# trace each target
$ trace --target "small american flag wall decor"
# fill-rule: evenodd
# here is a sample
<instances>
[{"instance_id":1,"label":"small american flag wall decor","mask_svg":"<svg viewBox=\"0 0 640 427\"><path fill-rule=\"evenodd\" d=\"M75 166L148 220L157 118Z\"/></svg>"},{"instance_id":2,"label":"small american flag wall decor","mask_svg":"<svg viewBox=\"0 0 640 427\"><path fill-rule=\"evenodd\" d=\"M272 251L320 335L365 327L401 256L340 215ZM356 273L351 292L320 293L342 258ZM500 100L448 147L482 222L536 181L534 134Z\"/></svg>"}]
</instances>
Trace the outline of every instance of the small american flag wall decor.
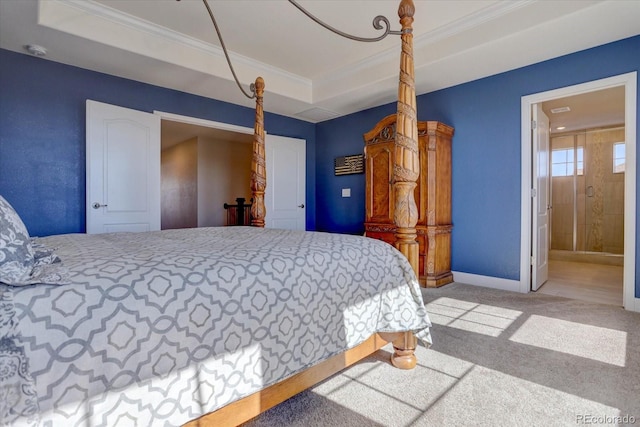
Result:
<instances>
[{"instance_id":1,"label":"small american flag wall decor","mask_svg":"<svg viewBox=\"0 0 640 427\"><path fill-rule=\"evenodd\" d=\"M353 155L335 158L334 164L335 170L335 176L339 175L354 174L364 173L364 169L363 154L359 154L357 155Z\"/></svg>"}]
</instances>

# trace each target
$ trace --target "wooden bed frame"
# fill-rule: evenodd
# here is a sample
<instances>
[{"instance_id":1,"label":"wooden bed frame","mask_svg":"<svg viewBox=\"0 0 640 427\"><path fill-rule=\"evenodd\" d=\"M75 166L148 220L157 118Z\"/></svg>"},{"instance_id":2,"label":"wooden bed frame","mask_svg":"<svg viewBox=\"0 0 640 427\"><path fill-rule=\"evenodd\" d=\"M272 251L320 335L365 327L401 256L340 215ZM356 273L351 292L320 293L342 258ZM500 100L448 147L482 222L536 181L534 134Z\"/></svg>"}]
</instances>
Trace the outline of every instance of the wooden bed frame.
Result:
<instances>
[{"instance_id":1,"label":"wooden bed frame","mask_svg":"<svg viewBox=\"0 0 640 427\"><path fill-rule=\"evenodd\" d=\"M395 146L395 167L393 180L395 199L396 246L407 258L417 275L419 251L416 228L418 213L414 195L414 190L419 173L418 137L414 70L412 25L415 8L412 0L401 0L398 10L402 31ZM412 332L395 333L375 334L362 344L322 362L280 382L185 424L190 427L214 427L239 425L349 366L378 350L389 342L393 342L394 352L391 358L392 364L401 369L413 369L417 362L415 355L416 339ZM263 101L265 83L260 76L255 81L256 107L251 175L251 186L253 201L251 208L251 226L264 227L266 210L264 202L264 194L266 186L266 174Z\"/></svg>"}]
</instances>

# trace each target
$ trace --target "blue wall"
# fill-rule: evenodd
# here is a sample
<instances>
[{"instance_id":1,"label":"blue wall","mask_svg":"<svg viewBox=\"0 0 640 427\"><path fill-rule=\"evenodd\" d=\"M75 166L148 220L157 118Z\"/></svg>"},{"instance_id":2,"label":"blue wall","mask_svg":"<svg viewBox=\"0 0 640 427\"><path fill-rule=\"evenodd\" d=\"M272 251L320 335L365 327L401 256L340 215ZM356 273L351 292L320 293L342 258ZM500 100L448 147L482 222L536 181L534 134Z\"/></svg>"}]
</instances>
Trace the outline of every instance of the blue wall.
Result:
<instances>
[{"instance_id":1,"label":"blue wall","mask_svg":"<svg viewBox=\"0 0 640 427\"><path fill-rule=\"evenodd\" d=\"M22 217L31 235L37 236L85 231L85 100L89 99L147 112L157 110L253 128L256 110L219 101L86 70L0 49L0 192L14 207ZM315 124L267 113L264 118L267 133L305 139L307 143L307 174L306 181L307 229L315 229ZM264 105L268 107L268 85Z\"/></svg>"},{"instance_id":2,"label":"blue wall","mask_svg":"<svg viewBox=\"0 0 640 427\"><path fill-rule=\"evenodd\" d=\"M520 280L520 233L521 217L520 206L521 166L520 113L521 97L528 95L640 70L640 36L631 38L442 90L418 96L418 120L438 120L454 127L453 151L452 206L454 227L452 237L452 270L500 278ZM317 228L321 230L355 233L363 232L364 206L364 175L334 176L331 171L333 158L347 154L361 153L363 149L363 134L373 128L381 118L395 111L395 104L390 104L321 123L317 127ZM352 187L352 199L341 198L340 188ZM636 271L639 271L640 250L636 249ZM640 286L636 279L636 296L640 298Z\"/></svg>"},{"instance_id":3,"label":"blue wall","mask_svg":"<svg viewBox=\"0 0 640 427\"><path fill-rule=\"evenodd\" d=\"M640 36L631 38L424 95L418 96L418 119L439 120L455 128L453 147L453 207L452 268L456 271L515 280L519 280L520 246L520 104L522 96L640 70ZM144 111L159 110L249 127L253 126L253 110L222 102L89 71L0 49L0 192L17 208L33 236L85 231L85 100L90 99ZM268 113L265 122L268 133L307 139L307 229L359 234L363 232L364 206L364 175L333 176L334 157L362 153L364 133L372 129L381 118L395 112L395 104L388 104L315 125ZM351 198L341 198L341 188L351 188ZM640 271L640 249L636 247L636 272ZM636 296L640 298L640 285L636 279Z\"/></svg>"}]
</instances>

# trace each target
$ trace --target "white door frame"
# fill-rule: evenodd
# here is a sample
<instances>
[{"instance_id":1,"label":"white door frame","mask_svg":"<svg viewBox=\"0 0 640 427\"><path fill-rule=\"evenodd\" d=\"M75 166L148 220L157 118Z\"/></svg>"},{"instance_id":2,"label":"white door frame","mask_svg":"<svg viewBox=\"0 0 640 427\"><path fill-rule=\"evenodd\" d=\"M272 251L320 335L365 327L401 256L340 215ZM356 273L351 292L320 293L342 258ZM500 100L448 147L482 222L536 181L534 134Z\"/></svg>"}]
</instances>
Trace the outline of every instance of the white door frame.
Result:
<instances>
[{"instance_id":1,"label":"white door frame","mask_svg":"<svg viewBox=\"0 0 640 427\"><path fill-rule=\"evenodd\" d=\"M529 95L521 97L521 247L520 292L525 293L529 292L531 280L531 230L532 220L531 205L532 173L531 108L533 104L540 103L551 100L609 88L621 86L625 86L625 145L626 159L625 182L624 211L624 240L623 303L625 310L640 311L640 298L635 298L636 193L636 161L637 71L625 74L544 92Z\"/></svg>"},{"instance_id":2,"label":"white door frame","mask_svg":"<svg viewBox=\"0 0 640 427\"><path fill-rule=\"evenodd\" d=\"M252 128L240 126L219 122L203 119L180 115L159 111L154 111L153 114L160 116L161 119L200 126L235 132L254 135L254 129Z\"/></svg>"}]
</instances>

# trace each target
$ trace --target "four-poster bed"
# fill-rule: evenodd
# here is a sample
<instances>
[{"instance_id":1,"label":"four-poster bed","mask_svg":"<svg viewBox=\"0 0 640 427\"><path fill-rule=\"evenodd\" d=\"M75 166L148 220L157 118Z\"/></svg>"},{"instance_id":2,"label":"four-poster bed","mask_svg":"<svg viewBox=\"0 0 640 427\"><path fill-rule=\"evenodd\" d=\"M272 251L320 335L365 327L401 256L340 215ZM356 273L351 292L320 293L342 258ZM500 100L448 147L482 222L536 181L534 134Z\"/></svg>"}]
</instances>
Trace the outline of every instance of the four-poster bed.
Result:
<instances>
[{"instance_id":1,"label":"four-poster bed","mask_svg":"<svg viewBox=\"0 0 640 427\"><path fill-rule=\"evenodd\" d=\"M264 229L266 180L263 107L264 81L259 77L255 83L256 112L251 173L251 227L237 227L96 235L64 235L38 239L48 257L35 257L32 247L26 249L31 275L39 262L54 270L61 258L65 268L34 285L28 281L0 284L0 372L7 374L0 377L0 414L25 425L36 425L40 417L45 424L104 425L141 420L195 426L238 425L393 342L392 364L401 369L412 369L416 364L415 349L418 340L430 344L429 322L418 286L417 208L413 195L419 173L418 142L412 44L413 1L401 0L398 12L402 29L394 176L396 250L382 242L359 236ZM20 219L11 218L6 223L19 229Z\"/></svg>"},{"instance_id":2,"label":"four-poster bed","mask_svg":"<svg viewBox=\"0 0 640 427\"><path fill-rule=\"evenodd\" d=\"M416 276L419 270L419 250L416 227L418 214L414 193L420 171L420 160L418 150L418 126L416 106L412 26L415 7L412 0L402 0L398 10L401 26L401 49L395 137L395 167L393 175L395 214L395 246L408 260ZM229 425L236 425L248 420L351 365L392 342L394 351L390 361L399 369L413 369L416 365L415 349L417 344L416 336L410 331L389 333L377 333L358 346L335 356L277 384L189 423L191 427ZM256 106L252 163L251 186L254 203L251 212L253 226L264 227L264 217L266 210L264 203L264 191L266 184L263 105L264 80L259 76L255 82Z\"/></svg>"}]
</instances>

